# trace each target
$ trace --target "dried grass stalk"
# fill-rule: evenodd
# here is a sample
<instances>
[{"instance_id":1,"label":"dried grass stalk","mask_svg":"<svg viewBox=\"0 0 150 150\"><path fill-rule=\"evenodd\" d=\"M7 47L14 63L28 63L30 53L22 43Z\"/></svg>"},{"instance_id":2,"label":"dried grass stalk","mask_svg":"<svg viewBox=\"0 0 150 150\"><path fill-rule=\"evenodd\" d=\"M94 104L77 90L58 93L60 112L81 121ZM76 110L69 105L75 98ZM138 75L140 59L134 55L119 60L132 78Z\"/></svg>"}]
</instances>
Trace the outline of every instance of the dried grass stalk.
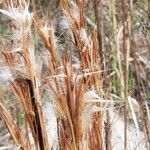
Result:
<instances>
[{"instance_id":1,"label":"dried grass stalk","mask_svg":"<svg viewBox=\"0 0 150 150\"><path fill-rule=\"evenodd\" d=\"M5 123L9 132L11 135L13 139L20 149L26 150L29 149L29 150L31 149L31 145L30 144L25 137L21 132L14 120L13 118L7 109L0 103L0 116L1 118Z\"/></svg>"}]
</instances>

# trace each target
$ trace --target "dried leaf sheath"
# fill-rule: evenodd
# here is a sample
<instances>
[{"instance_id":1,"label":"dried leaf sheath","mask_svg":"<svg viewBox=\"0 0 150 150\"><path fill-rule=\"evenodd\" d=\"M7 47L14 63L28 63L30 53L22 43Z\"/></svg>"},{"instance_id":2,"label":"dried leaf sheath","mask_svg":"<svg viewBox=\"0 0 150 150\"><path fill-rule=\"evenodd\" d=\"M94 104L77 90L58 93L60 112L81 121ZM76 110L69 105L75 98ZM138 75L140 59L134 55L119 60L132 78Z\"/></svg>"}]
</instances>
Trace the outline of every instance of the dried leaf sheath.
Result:
<instances>
[{"instance_id":1,"label":"dried leaf sheath","mask_svg":"<svg viewBox=\"0 0 150 150\"><path fill-rule=\"evenodd\" d=\"M31 81L27 79L20 78L16 79L14 83L11 83L11 86L14 92L23 105L24 110L25 112L26 120L27 120L32 132L34 139L35 144L37 147L38 149L38 143L40 148L44 149L43 144L44 146L43 136L45 136L46 134L41 128L45 122L43 120L43 123L40 119L43 115L40 110L41 110L41 106L37 103L34 96L33 87ZM43 135L42 134L43 132Z\"/></svg>"}]
</instances>

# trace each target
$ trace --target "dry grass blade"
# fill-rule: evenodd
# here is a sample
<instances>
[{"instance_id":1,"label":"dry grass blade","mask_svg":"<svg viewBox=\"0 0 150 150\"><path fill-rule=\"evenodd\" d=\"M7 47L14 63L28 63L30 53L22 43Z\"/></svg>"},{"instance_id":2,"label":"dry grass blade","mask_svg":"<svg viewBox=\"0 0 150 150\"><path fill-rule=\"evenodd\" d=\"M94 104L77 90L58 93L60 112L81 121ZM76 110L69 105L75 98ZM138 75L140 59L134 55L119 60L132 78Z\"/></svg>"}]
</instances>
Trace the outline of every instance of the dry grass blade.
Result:
<instances>
[{"instance_id":1,"label":"dry grass blade","mask_svg":"<svg viewBox=\"0 0 150 150\"><path fill-rule=\"evenodd\" d=\"M34 24L38 30L45 46L45 47L50 54L52 58L51 61L52 61L52 65L53 69L52 70L56 68L58 64L56 56L56 49L57 49L55 36L54 34L54 30L51 24L50 23L46 23L43 27L42 25L38 17L39 16L34 16L33 18Z\"/></svg>"},{"instance_id":2,"label":"dry grass blade","mask_svg":"<svg viewBox=\"0 0 150 150\"><path fill-rule=\"evenodd\" d=\"M96 0L92 2L94 3L93 5L95 13L95 17L96 21L97 29L98 34L97 35L98 44L99 48L98 51L100 59L100 66L102 66L102 70L106 69L103 67L105 67L104 64L104 59L103 44L103 34L102 36L103 32L102 17L102 0Z\"/></svg>"},{"instance_id":3,"label":"dry grass blade","mask_svg":"<svg viewBox=\"0 0 150 150\"><path fill-rule=\"evenodd\" d=\"M24 136L21 132L18 127L14 121L14 120L11 115L5 107L0 103L0 115L3 120L5 123L7 127L7 128L15 142L21 149L25 150L29 149L30 150L31 148L28 142Z\"/></svg>"},{"instance_id":4,"label":"dry grass blade","mask_svg":"<svg viewBox=\"0 0 150 150\"><path fill-rule=\"evenodd\" d=\"M133 101L135 101L133 98L129 97L128 96L128 101L129 105L132 115L134 122L136 128L139 133L139 130L138 119L137 119L135 111L133 105Z\"/></svg>"}]
</instances>

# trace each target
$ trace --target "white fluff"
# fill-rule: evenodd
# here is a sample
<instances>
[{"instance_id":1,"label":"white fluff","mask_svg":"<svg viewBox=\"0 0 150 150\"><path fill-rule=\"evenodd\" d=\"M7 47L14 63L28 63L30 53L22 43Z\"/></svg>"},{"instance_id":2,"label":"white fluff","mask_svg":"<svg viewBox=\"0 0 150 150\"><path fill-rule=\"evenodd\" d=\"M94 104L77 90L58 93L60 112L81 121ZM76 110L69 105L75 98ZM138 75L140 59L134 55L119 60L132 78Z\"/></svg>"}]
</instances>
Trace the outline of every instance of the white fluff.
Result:
<instances>
[{"instance_id":1,"label":"white fluff","mask_svg":"<svg viewBox=\"0 0 150 150\"><path fill-rule=\"evenodd\" d=\"M13 76L9 69L5 67L6 68L2 67L0 69L0 83L1 85L5 85L6 86L9 82L10 81L14 80L13 79Z\"/></svg>"},{"instance_id":2,"label":"white fluff","mask_svg":"<svg viewBox=\"0 0 150 150\"><path fill-rule=\"evenodd\" d=\"M101 103L105 104L103 103L108 104L106 103L112 104L112 101L110 100L106 100L97 95L95 91L94 90L90 90L92 91L89 91L84 94L84 98L85 102L89 102L93 103L97 102ZM107 104L107 106L108 106L108 105ZM111 106L112 106L112 105L111 104Z\"/></svg>"},{"instance_id":3,"label":"white fluff","mask_svg":"<svg viewBox=\"0 0 150 150\"><path fill-rule=\"evenodd\" d=\"M91 48L92 44L91 46L91 38L89 37L88 36L85 29L81 28L80 31L80 38L81 42L83 42L85 46L84 47L82 50L83 51L85 51L86 48Z\"/></svg>"},{"instance_id":4,"label":"white fluff","mask_svg":"<svg viewBox=\"0 0 150 150\"><path fill-rule=\"evenodd\" d=\"M71 14L77 23L78 21L79 23L80 17L79 11L80 12L76 4L72 1L71 0L72 7Z\"/></svg>"},{"instance_id":5,"label":"white fluff","mask_svg":"<svg viewBox=\"0 0 150 150\"><path fill-rule=\"evenodd\" d=\"M32 14L28 11L29 5L28 3L24 9L16 8L12 7L7 10L0 9L0 12L7 16L11 19L12 22L15 27L16 28L12 28L12 38L13 40L12 51L17 52L15 51L20 51L26 48L27 49L32 50L34 46L30 43L32 43L31 38L31 32L30 30L32 22Z\"/></svg>"},{"instance_id":6,"label":"white fluff","mask_svg":"<svg viewBox=\"0 0 150 150\"><path fill-rule=\"evenodd\" d=\"M64 16L60 16L58 19L58 25L59 29L63 30L68 29L69 29L69 25L67 21L67 18Z\"/></svg>"},{"instance_id":7,"label":"white fluff","mask_svg":"<svg viewBox=\"0 0 150 150\"><path fill-rule=\"evenodd\" d=\"M111 139L113 150L123 150L124 148L124 124L123 120L115 110L111 110L110 113L112 128L111 127L112 133L112 137ZM146 150L145 143L144 134L140 131L138 132L134 126L128 123L128 128L127 133L128 133L127 137L128 141L127 139L128 150Z\"/></svg>"},{"instance_id":8,"label":"white fluff","mask_svg":"<svg viewBox=\"0 0 150 150\"><path fill-rule=\"evenodd\" d=\"M45 95L43 109L45 118L46 126L47 133L48 137L49 146L53 148L53 149L57 149L58 147L58 142L57 127L57 119L56 115L54 111L54 107L52 103L48 100L54 97L53 96L47 93L49 95Z\"/></svg>"}]
</instances>

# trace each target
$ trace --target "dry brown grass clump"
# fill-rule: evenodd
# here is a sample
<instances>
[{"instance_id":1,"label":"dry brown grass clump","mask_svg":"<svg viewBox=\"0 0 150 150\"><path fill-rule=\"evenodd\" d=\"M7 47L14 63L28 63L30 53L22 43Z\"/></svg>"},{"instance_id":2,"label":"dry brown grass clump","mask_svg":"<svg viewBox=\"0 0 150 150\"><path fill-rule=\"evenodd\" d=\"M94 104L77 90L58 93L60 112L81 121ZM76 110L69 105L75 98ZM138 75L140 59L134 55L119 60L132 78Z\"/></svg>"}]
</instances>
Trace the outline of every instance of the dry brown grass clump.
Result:
<instances>
[{"instance_id":1,"label":"dry brown grass clump","mask_svg":"<svg viewBox=\"0 0 150 150\"><path fill-rule=\"evenodd\" d=\"M9 84L14 93L22 105L25 116L25 135L12 118L11 115L1 103L0 111L1 117L5 122L10 133L16 144L22 149L32 149L33 145L37 149L53 149L53 143L48 142L45 119L43 115L42 100L42 95L44 95L43 87L49 89L50 95L52 95L51 103L53 104L57 120L57 134L58 142L57 149L102 149L102 125L103 111L107 109L110 101L101 99L97 94L100 90L99 76L100 72L97 63L97 44L96 31L94 28L92 35L88 36L86 32L86 21L84 17L83 2L79 1L77 5L64 0L61 1L61 6L65 15L66 15L72 35L72 40L76 50L68 52L64 48L63 54L58 54L57 48L58 50L57 42L52 25L48 20L43 24L36 14L28 11L29 3L23 0L14 2L11 0L4 1L5 10L0 10L1 12L9 17L11 21L12 43L7 51L6 47L3 52L5 63L9 68L12 77ZM38 53L35 50L32 30L32 26L37 30L42 40L45 47L42 51L46 54L47 63L39 59ZM74 63L73 59L76 52L77 54L78 63ZM35 143L31 143L30 132ZM57 55L61 56L59 61Z\"/></svg>"},{"instance_id":2,"label":"dry brown grass clump","mask_svg":"<svg viewBox=\"0 0 150 150\"><path fill-rule=\"evenodd\" d=\"M41 6L37 6L34 0L30 1L26 0L6 0L2 3L4 7L0 11L3 15L6 15L9 20L10 26L10 34L7 40L4 38L0 38L0 47L1 51L0 62L0 83L4 91L6 87L9 87L8 91L16 97L15 103L10 96L9 102L13 101L18 112L15 114L9 110L9 104L5 105L4 100L0 102L0 118L4 123L16 145L20 149L31 150L29 149L44 150L52 149L73 150L110 150L114 148L119 149L135 149L140 147L143 150L149 147L150 135L149 127L150 119L150 115L147 101L145 97L145 91L140 73L141 69L141 57L136 52L136 42L132 32L134 3L129 0L122 0L117 4L116 0L106 1L95 0L92 2L93 8L92 14L95 18L95 24L90 19L88 9L85 15L85 5L88 6L88 1L78 0L76 3L71 0L60 0L61 18L63 22L58 22L58 27L54 27L53 21L46 16L45 11ZM129 82L136 89L137 95L131 94L135 89L131 89ZM62 25L61 36L56 30ZM116 5L120 9L121 14L116 14L117 10ZM109 10L109 13L103 12L103 5L105 10ZM135 142L132 136L137 133ZM112 103L115 103L115 109L112 108ZM106 30L111 33L105 35ZM132 72L134 77L130 77L132 68ZM106 26L106 22L111 24ZM23 117L18 117L18 114ZM114 121L117 116L117 121Z\"/></svg>"}]
</instances>

